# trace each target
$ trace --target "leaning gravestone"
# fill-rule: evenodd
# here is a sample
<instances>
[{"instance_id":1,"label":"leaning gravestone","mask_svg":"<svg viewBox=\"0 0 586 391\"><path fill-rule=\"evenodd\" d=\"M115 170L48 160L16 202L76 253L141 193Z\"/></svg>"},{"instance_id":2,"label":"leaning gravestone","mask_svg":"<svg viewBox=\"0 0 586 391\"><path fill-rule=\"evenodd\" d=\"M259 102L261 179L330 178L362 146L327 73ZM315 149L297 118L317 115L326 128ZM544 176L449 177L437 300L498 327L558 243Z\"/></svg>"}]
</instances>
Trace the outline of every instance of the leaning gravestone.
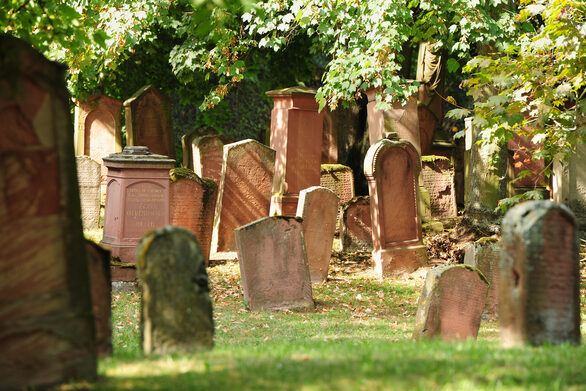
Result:
<instances>
[{"instance_id":1,"label":"leaning gravestone","mask_svg":"<svg viewBox=\"0 0 586 391\"><path fill-rule=\"evenodd\" d=\"M171 100L152 86L148 85L139 90L130 98L124 102L125 112L125 118L128 146L147 146L153 153L163 155L174 158L175 154L175 142L171 116L172 106Z\"/></svg>"},{"instance_id":2,"label":"leaning gravestone","mask_svg":"<svg viewBox=\"0 0 586 391\"><path fill-rule=\"evenodd\" d=\"M370 199L367 195L353 198L342 206L342 211L340 227L341 244L344 251L372 251L372 224L370 206Z\"/></svg>"},{"instance_id":3,"label":"leaning gravestone","mask_svg":"<svg viewBox=\"0 0 586 391\"><path fill-rule=\"evenodd\" d=\"M415 328L413 336L416 339L424 339L437 337L447 341L471 338L476 339L478 332L488 289L488 283L486 279L478 269L465 265L444 265L430 270L427 275L424 287L418 305Z\"/></svg>"},{"instance_id":4,"label":"leaning gravestone","mask_svg":"<svg viewBox=\"0 0 586 391\"><path fill-rule=\"evenodd\" d=\"M87 156L77 156L76 161L77 173L80 197L82 224L85 230L96 230L99 226L101 203L101 192L100 188L101 180L101 165L97 162Z\"/></svg>"},{"instance_id":5,"label":"leaning gravestone","mask_svg":"<svg viewBox=\"0 0 586 391\"><path fill-rule=\"evenodd\" d=\"M236 229L235 234L244 297L251 311L262 310L271 310L314 307L305 246L302 233L303 229L301 220L294 217L273 216L263 218Z\"/></svg>"},{"instance_id":6,"label":"leaning gravestone","mask_svg":"<svg viewBox=\"0 0 586 391\"><path fill-rule=\"evenodd\" d=\"M376 272L380 275L390 275L403 272L411 272L424 265L427 261L426 249L422 241L422 234L421 223L418 212L418 201L417 180L420 169L420 162L416 149L408 142L397 138L396 134L388 133L386 138L377 142L370 147L365 157L364 170L369 186L372 222L373 256Z\"/></svg>"},{"instance_id":7,"label":"leaning gravestone","mask_svg":"<svg viewBox=\"0 0 586 391\"><path fill-rule=\"evenodd\" d=\"M150 232L143 237L136 248L137 270L140 288L142 293L141 318L143 351L147 354L161 354L212 349L213 345L213 336L214 330L212 302L210 296L205 261L195 235L184 228L168 226Z\"/></svg>"},{"instance_id":8,"label":"leaning gravestone","mask_svg":"<svg viewBox=\"0 0 586 391\"><path fill-rule=\"evenodd\" d=\"M500 279L499 313L501 336L501 343L506 346L529 344L534 345L568 343L580 344L580 299L579 246L575 219L572 213L567 207L548 201L529 201L513 207L505 216L502 224L503 228Z\"/></svg>"},{"instance_id":9,"label":"leaning gravestone","mask_svg":"<svg viewBox=\"0 0 586 391\"><path fill-rule=\"evenodd\" d=\"M76 378L94 378L96 374L96 351L88 272L80 215L79 193L76 183L76 174L69 106L70 99L65 84L65 67L47 60L22 40L6 35L0 35L0 116L2 123L0 134L0 271L0 382L3 389L41 388Z\"/></svg>"},{"instance_id":10,"label":"leaning gravestone","mask_svg":"<svg viewBox=\"0 0 586 391\"><path fill-rule=\"evenodd\" d=\"M467 246L465 250L464 263L480 270L487 279L490 285L488 291L484 314L489 317L495 317L498 313L499 271L500 258L501 254L499 240L493 237L486 237L480 239L473 243Z\"/></svg>"},{"instance_id":11,"label":"leaning gravestone","mask_svg":"<svg viewBox=\"0 0 586 391\"><path fill-rule=\"evenodd\" d=\"M86 247L88 259L92 305L95 321L96 341L97 351L99 356L112 356L112 351L111 298L110 251L91 241L86 240Z\"/></svg>"},{"instance_id":12,"label":"leaning gravestone","mask_svg":"<svg viewBox=\"0 0 586 391\"><path fill-rule=\"evenodd\" d=\"M234 238L234 229L269 215L269 211L275 161L275 151L253 140L249 139L242 141L225 145L221 180L219 186L214 221L211 250L211 259L234 259L236 255L236 246Z\"/></svg>"},{"instance_id":13,"label":"leaning gravestone","mask_svg":"<svg viewBox=\"0 0 586 391\"><path fill-rule=\"evenodd\" d=\"M203 255L207 265L209 259L214 213L218 187L212 179L208 178L201 178L195 174L192 170L185 168L177 168L170 171L169 200L169 222L171 225L183 227L189 230L195 234L202 249Z\"/></svg>"},{"instance_id":14,"label":"leaning gravestone","mask_svg":"<svg viewBox=\"0 0 586 391\"><path fill-rule=\"evenodd\" d=\"M303 233L304 237L311 282L314 283L321 283L326 281L332 251L332 247L335 231L339 199L335 193L328 189L323 187L315 186L301 191L297 211L297 217L303 218Z\"/></svg>"}]
</instances>

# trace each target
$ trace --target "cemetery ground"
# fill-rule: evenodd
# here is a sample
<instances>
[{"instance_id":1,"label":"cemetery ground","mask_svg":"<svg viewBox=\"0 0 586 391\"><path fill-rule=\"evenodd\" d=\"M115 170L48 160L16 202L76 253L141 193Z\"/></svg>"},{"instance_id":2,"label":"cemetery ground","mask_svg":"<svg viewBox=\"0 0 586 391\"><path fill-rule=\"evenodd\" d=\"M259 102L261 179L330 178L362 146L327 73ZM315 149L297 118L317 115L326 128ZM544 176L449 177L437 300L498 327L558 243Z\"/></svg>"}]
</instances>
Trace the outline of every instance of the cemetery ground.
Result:
<instances>
[{"instance_id":1,"label":"cemetery ground","mask_svg":"<svg viewBox=\"0 0 586 391\"><path fill-rule=\"evenodd\" d=\"M586 390L586 347L569 345L514 348L500 348L497 321L483 319L477 341L449 343L437 341L415 341L411 339L418 299L425 279L426 268L402 278L379 278L374 276L368 253L334 253L327 283L312 286L316 309L299 311L251 312L247 310L242 295L237 261L212 264L208 269L212 297L214 301L215 347L212 351L158 356L144 356L140 347L140 296L136 289L115 289L113 293L112 314L114 355L99 360L99 381L90 384L78 383L63 385L58 389L133 390L351 390ZM581 254L581 288L582 336L586 335L586 247L583 242Z\"/></svg>"}]
</instances>

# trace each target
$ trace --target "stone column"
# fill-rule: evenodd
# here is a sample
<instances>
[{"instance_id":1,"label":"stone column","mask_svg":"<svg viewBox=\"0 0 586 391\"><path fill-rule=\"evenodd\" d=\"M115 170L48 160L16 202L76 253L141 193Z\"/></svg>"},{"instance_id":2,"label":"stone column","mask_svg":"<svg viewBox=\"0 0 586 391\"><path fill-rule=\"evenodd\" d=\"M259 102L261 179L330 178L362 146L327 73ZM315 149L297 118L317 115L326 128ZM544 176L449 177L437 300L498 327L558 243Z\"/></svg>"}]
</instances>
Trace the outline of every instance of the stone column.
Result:
<instances>
[{"instance_id":1,"label":"stone column","mask_svg":"<svg viewBox=\"0 0 586 391\"><path fill-rule=\"evenodd\" d=\"M275 169L271 203L270 214L286 215L295 216L300 190L314 186L319 186L320 180L321 155L323 123L323 114L318 112L318 105L315 99L315 90L301 87L294 87L281 90L270 91L266 94L274 100L274 106L271 113L271 128L270 147L276 151Z\"/></svg>"}]
</instances>

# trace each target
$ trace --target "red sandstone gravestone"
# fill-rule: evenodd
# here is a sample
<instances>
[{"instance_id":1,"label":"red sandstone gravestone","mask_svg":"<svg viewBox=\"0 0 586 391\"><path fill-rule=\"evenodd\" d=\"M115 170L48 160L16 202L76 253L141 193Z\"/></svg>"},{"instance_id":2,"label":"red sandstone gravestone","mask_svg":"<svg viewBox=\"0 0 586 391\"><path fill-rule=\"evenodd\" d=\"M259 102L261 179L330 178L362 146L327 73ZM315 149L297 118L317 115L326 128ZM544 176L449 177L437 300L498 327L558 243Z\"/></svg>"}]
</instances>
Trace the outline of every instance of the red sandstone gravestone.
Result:
<instances>
[{"instance_id":1,"label":"red sandstone gravestone","mask_svg":"<svg viewBox=\"0 0 586 391\"><path fill-rule=\"evenodd\" d=\"M108 168L108 182L104 218L104 230L102 243L110 248L112 257L131 264L135 261L135 247L140 239L147 231L167 225L169 221L169 170L174 167L175 161L164 156L153 154L147 147L141 146L125 147L122 153L113 154L103 159L105 164Z\"/></svg>"},{"instance_id":2,"label":"red sandstone gravestone","mask_svg":"<svg viewBox=\"0 0 586 391\"><path fill-rule=\"evenodd\" d=\"M0 116L3 125L0 134L0 271L0 387L10 389L45 388L50 385L77 378L91 379L96 376L96 348L89 285L88 269L82 231L72 135L73 127L70 121L70 97L65 85L65 67L49 61L23 41L7 35L1 35L0 41Z\"/></svg>"},{"instance_id":3,"label":"red sandstone gravestone","mask_svg":"<svg viewBox=\"0 0 586 391\"><path fill-rule=\"evenodd\" d=\"M192 144L193 166L194 171L200 178L211 178L217 183L219 183L221 179L221 175L223 158L223 151L224 143L220 136L203 136L194 140Z\"/></svg>"},{"instance_id":4,"label":"red sandstone gravestone","mask_svg":"<svg viewBox=\"0 0 586 391\"><path fill-rule=\"evenodd\" d=\"M450 160L444 159L436 159L432 161L424 161L422 172L423 184L429 193L431 214L432 218L453 218L457 216L457 211L454 182L454 175Z\"/></svg>"},{"instance_id":5,"label":"red sandstone gravestone","mask_svg":"<svg viewBox=\"0 0 586 391\"><path fill-rule=\"evenodd\" d=\"M92 305L95 322L96 341L98 356L112 356L112 345L111 341L112 337L111 312L111 285L110 262L110 251L91 241L86 240L86 247L88 258Z\"/></svg>"},{"instance_id":6,"label":"red sandstone gravestone","mask_svg":"<svg viewBox=\"0 0 586 391\"><path fill-rule=\"evenodd\" d=\"M274 100L274 106L271 112L271 126L270 147L276 151L274 179L271 202L271 214L294 216L296 211L300 191L311 186L318 186L320 182L321 150L322 142L323 114L318 112L318 105L315 99L315 90L302 87L293 87L281 90L269 91L265 93Z\"/></svg>"},{"instance_id":7,"label":"red sandstone gravestone","mask_svg":"<svg viewBox=\"0 0 586 391\"><path fill-rule=\"evenodd\" d=\"M294 217L274 216L263 218L236 229L235 234L244 297L250 310L270 310L314 307L305 246L302 233L303 229L301 220Z\"/></svg>"},{"instance_id":8,"label":"red sandstone gravestone","mask_svg":"<svg viewBox=\"0 0 586 391\"><path fill-rule=\"evenodd\" d=\"M472 266L480 270L487 279L489 286L484 313L487 317L495 317L498 313L499 271L500 258L501 254L499 240L493 237L486 237L480 239L466 247L464 261L465 264Z\"/></svg>"},{"instance_id":9,"label":"red sandstone gravestone","mask_svg":"<svg viewBox=\"0 0 586 391\"><path fill-rule=\"evenodd\" d=\"M172 105L171 100L152 86L148 85L139 90L130 98L124 102L127 139L127 146L147 146L154 154L158 154L174 158L175 154L175 142L172 124L172 119L171 115Z\"/></svg>"},{"instance_id":10,"label":"red sandstone gravestone","mask_svg":"<svg viewBox=\"0 0 586 391\"><path fill-rule=\"evenodd\" d=\"M326 188L316 186L301 191L297 211L297 217L303 218L303 233L304 237L311 282L314 283L326 282L331 255L337 217L339 199L335 193Z\"/></svg>"},{"instance_id":11,"label":"red sandstone gravestone","mask_svg":"<svg viewBox=\"0 0 586 391\"><path fill-rule=\"evenodd\" d=\"M501 343L505 346L529 344L534 345L568 343L580 344L580 297L579 246L576 221L572 213L567 207L548 201L528 201L514 207L506 213L502 223L503 234L502 239L499 300L499 315L501 335Z\"/></svg>"},{"instance_id":12,"label":"red sandstone gravestone","mask_svg":"<svg viewBox=\"0 0 586 391\"><path fill-rule=\"evenodd\" d=\"M365 158L364 170L369 186L372 226L373 256L376 272L380 275L388 275L404 272L410 272L427 263L426 249L422 242L421 223L418 214L418 203L417 180L420 168L420 161L415 149L408 141L392 138L380 140L370 147Z\"/></svg>"},{"instance_id":13,"label":"red sandstone gravestone","mask_svg":"<svg viewBox=\"0 0 586 391\"><path fill-rule=\"evenodd\" d=\"M261 218L269 214L271 191L273 180L275 151L251 139L224 145L224 154L221 180L219 186L215 214L210 259L234 259L236 255L236 245L234 239L234 229Z\"/></svg>"},{"instance_id":14,"label":"red sandstone gravestone","mask_svg":"<svg viewBox=\"0 0 586 391\"><path fill-rule=\"evenodd\" d=\"M101 203L101 165L97 162L87 156L76 156L76 164L80 198L82 223L84 230L96 230L99 226Z\"/></svg>"},{"instance_id":15,"label":"red sandstone gravestone","mask_svg":"<svg viewBox=\"0 0 586 391\"><path fill-rule=\"evenodd\" d=\"M488 289L488 283L485 277L476 269L467 265L445 265L433 269L428 272L423 290L419 301L413 338L420 339L438 337L445 341L460 340L470 338L476 339L478 332Z\"/></svg>"},{"instance_id":16,"label":"red sandstone gravestone","mask_svg":"<svg viewBox=\"0 0 586 391\"><path fill-rule=\"evenodd\" d=\"M182 166L194 170L193 161L192 144L194 140L202 136L207 135L213 135L217 133L214 128L208 127L199 127L195 129L188 132L181 137L181 141L183 154L183 159Z\"/></svg>"},{"instance_id":17,"label":"red sandstone gravestone","mask_svg":"<svg viewBox=\"0 0 586 391\"><path fill-rule=\"evenodd\" d=\"M184 168L177 168L170 171L170 176L171 180L169 192L170 204L170 224L176 226L184 227L195 234L202 249L202 253L207 264L209 260L212 232L214 215L218 186L211 178L200 178L191 170Z\"/></svg>"},{"instance_id":18,"label":"red sandstone gravestone","mask_svg":"<svg viewBox=\"0 0 586 391\"><path fill-rule=\"evenodd\" d=\"M352 199L342 206L342 213L340 231L342 246L342 250L347 251L357 250L364 251L372 251L372 224L370 206L370 198L367 196L361 196Z\"/></svg>"}]
</instances>

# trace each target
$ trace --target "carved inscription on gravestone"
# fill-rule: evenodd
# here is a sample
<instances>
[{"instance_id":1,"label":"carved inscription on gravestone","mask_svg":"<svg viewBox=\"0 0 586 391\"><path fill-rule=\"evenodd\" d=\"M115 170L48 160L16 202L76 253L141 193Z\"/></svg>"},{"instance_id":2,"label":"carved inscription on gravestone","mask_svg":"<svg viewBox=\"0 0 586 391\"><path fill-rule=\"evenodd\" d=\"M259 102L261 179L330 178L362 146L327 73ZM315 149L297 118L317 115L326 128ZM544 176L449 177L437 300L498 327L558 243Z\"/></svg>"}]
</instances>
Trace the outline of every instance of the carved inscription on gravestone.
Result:
<instances>
[{"instance_id":1,"label":"carved inscription on gravestone","mask_svg":"<svg viewBox=\"0 0 586 391\"><path fill-rule=\"evenodd\" d=\"M161 225L160 222L164 217L164 212L167 207L168 198L165 192L169 191L159 184L148 182L138 182L131 185L126 188L126 204L125 215L124 236L129 237L139 237L147 231Z\"/></svg>"}]
</instances>

